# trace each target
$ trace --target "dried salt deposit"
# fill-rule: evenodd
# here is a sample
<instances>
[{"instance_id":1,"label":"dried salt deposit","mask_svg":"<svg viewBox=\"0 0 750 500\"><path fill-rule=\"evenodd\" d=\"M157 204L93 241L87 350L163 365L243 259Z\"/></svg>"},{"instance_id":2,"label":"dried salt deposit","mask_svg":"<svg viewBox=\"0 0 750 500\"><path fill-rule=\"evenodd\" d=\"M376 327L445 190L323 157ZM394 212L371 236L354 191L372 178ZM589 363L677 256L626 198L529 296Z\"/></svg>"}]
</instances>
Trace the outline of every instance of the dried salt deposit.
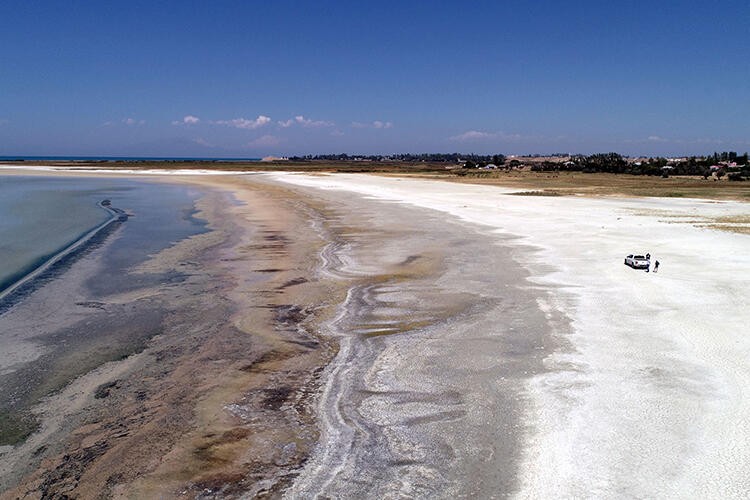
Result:
<instances>
[{"instance_id":1,"label":"dried salt deposit","mask_svg":"<svg viewBox=\"0 0 750 500\"><path fill-rule=\"evenodd\" d=\"M538 304L565 343L544 361L549 371L533 377L528 385L527 435L520 474L520 498L625 496L646 497L740 498L750 489L750 337L746 334L750 318L750 236L706 227L719 218L748 217L750 206L744 203L683 199L650 199L507 196L511 190L424 180L355 175L314 176L271 173L272 178L296 185L346 192L444 212L446 219L459 219L483 232L517 236L518 242L530 247L518 262L531 273L528 285L550 291ZM658 273L638 272L623 265L625 254L649 252L662 263Z\"/></svg>"}]
</instances>

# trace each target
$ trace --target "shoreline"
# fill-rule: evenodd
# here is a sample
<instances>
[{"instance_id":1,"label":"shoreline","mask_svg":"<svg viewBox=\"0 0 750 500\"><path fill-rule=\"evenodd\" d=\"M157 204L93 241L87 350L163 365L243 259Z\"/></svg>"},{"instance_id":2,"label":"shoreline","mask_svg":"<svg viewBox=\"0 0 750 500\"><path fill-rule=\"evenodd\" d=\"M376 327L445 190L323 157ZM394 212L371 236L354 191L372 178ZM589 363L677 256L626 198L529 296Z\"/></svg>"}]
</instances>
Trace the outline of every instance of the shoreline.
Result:
<instances>
[{"instance_id":1,"label":"shoreline","mask_svg":"<svg viewBox=\"0 0 750 500\"><path fill-rule=\"evenodd\" d=\"M145 301L131 300L129 307L122 307L122 301L112 300L113 292L125 295L160 281L180 279L176 273L131 278L128 274L128 263L146 257L146 249L173 244L162 237L150 238L147 245L143 246L144 229L151 212L161 217L168 210L166 202L134 204L123 189L121 199L141 217L132 225L122 226L130 215L105 200L96 204L110 216L56 253L21 280L4 298L0 320L0 425L0 454L5 454L39 427L40 417L32 411L40 403L86 373L110 361L124 359L139 352L147 340L157 333L149 322L157 322L161 315L157 304L149 304ZM185 236L196 232L191 221L180 224L172 219L162 218L174 224L165 237L181 234ZM176 199L184 195L170 187L158 192ZM131 186L135 195L152 193L161 188L144 188L139 191ZM139 213L140 208L156 208L145 213ZM76 184L91 187L85 181Z\"/></svg>"},{"instance_id":2,"label":"shoreline","mask_svg":"<svg viewBox=\"0 0 750 500\"><path fill-rule=\"evenodd\" d=\"M110 214L110 218L94 228L87 231L74 240L51 255L43 258L28 271L23 270L18 273L23 273L21 277L11 281L9 285L0 291L0 312L11 306L13 301L21 298L13 295L23 295L33 292L34 280L41 279L53 267L65 259L75 258L75 256L85 252L87 246L96 238L107 237L114 229L113 224L125 222L128 216L122 210L108 206L100 202L96 205Z\"/></svg>"},{"instance_id":3,"label":"shoreline","mask_svg":"<svg viewBox=\"0 0 750 500\"><path fill-rule=\"evenodd\" d=\"M158 163L126 164L114 168L110 166L92 164L83 166L65 164L44 166L0 164L0 170L9 173L25 169L29 172L55 171L60 172L98 173L102 175L142 174L151 176L192 175L209 175L299 173L310 175L350 174L433 180L462 184L514 189L521 196L579 196L591 198L625 197L636 198L652 197L663 198L730 200L745 202L750 201L750 188L749 183L715 179L710 181L700 176L683 175L666 178L629 174L566 172L537 172L525 170L504 172L496 171L475 171L464 176L461 170L446 170L444 166L423 169L421 165L396 165L372 166L368 169L362 165L319 162L311 164L299 163L255 163L221 167L214 164L184 162L170 165L168 169Z\"/></svg>"},{"instance_id":4,"label":"shoreline","mask_svg":"<svg viewBox=\"0 0 750 500\"><path fill-rule=\"evenodd\" d=\"M63 412L71 395L93 415L107 404L126 409L81 432L75 453L91 453L100 440L111 446L95 456L74 492L85 494L110 483L110 468L126 471L108 491L118 496L188 494L300 496L468 495L577 496L591 491L605 497L624 491L637 496L676 496L695 490L707 497L739 497L744 488L745 455L730 444L749 440L740 423L750 412L750 372L744 364L750 343L737 334L750 318L735 306L750 300L750 284L739 270L750 266L750 237L706 228L705 221L750 216L749 204L688 199L509 197L511 190L414 179L355 175L277 175L167 177L159 182L198 184L225 193L200 202L213 231L155 256L142 270L184 269L187 282L159 285L158 291L183 308L143 352L109 368L110 375L92 374L86 390L76 383L52 399ZM621 265L624 253L649 250L662 264L658 273L639 273ZM152 424L126 424L127 438L109 424L144 408ZM92 397L97 387L114 382L103 402ZM723 257L708 268L696 249ZM149 378L146 404L137 399L144 378ZM26 485L51 477L44 472ZM162 374L150 359L167 367Z\"/></svg>"},{"instance_id":5,"label":"shoreline","mask_svg":"<svg viewBox=\"0 0 750 500\"><path fill-rule=\"evenodd\" d=\"M117 295L89 299L76 288L76 279L102 252L77 262L72 275L48 283L2 319L7 323L12 318L20 327L60 329L55 319L37 327L30 323L37 301L59 309L58 320L68 316L59 314L69 309L71 322L84 313L83 322L105 328L121 317L125 334L146 327L159 330L136 354L104 364L46 398L33 411L42 418L42 430L14 450L1 450L0 480L3 499L27 491L69 492L81 495L107 490L112 494L174 494L186 487L196 492L217 487L227 492L279 488L290 480L290 472L316 440L309 407L320 368L336 350L333 342L315 337L311 322L324 312L330 286L317 282L308 256L317 246L318 237L307 225L306 209L279 187L244 185L243 180L202 177L198 185L210 194L201 198L198 216L210 221L211 231L191 237L153 256L130 273L182 273L183 281L167 281ZM131 306L155 312L127 325ZM66 458L92 455L83 479L76 470L80 457L68 462ZM248 435L258 440L252 461L243 460ZM278 219L275 210L284 205L299 214ZM190 185L192 180L170 178L154 181ZM272 444L282 440L291 446L281 449ZM113 471L120 471L121 479L112 479ZM150 415L143 424L138 415ZM42 466L28 469L26 462Z\"/></svg>"},{"instance_id":6,"label":"shoreline","mask_svg":"<svg viewBox=\"0 0 750 500\"><path fill-rule=\"evenodd\" d=\"M111 491L118 495L161 495L185 490L197 494L203 487L225 495L267 493L276 496L298 483L299 491L316 491L315 482L298 482L297 476L316 460L319 434L317 405L328 397L321 390L335 366L328 364L349 332L358 332L348 373L329 394L343 404L347 418L354 416L369 432L354 437L362 454L340 457L346 475L366 470L380 470L373 492L386 493L391 487L381 481L406 466L416 485L423 470L443 471L447 482L436 482L430 489L452 484L455 492L472 463L494 477L492 462L505 472L494 479L512 490L517 458L521 404L515 401L520 371L536 374L538 358L521 355L537 348L516 340L513 326L480 339L469 329L457 336L469 336L468 342L443 337L441 329L455 318L510 317L520 315L513 323L522 326L526 308L514 313L508 301L520 295L513 292L486 311L476 304L492 304L471 284L456 285L468 276L482 276L482 265L472 263L468 252L480 252L486 237L476 239L475 228L447 227L432 213L374 204L365 200L342 200L309 190L293 189L264 177L203 177L166 179L230 190L243 205L213 205L217 215L208 216L220 233L233 236L204 256L216 265L211 282L224 275L225 286L215 292L234 303L230 331L252 332L250 344L222 355L241 358L203 382L174 381L174 390L195 391L204 396L180 397L180 401L197 401L179 440L160 452L165 458L155 467L121 481ZM155 348L171 337L168 328L164 341L158 339L137 355L104 371L118 376L93 373L51 399L64 414L70 397L84 408L100 405L90 395L103 386L110 406L128 393L130 372L149 373L144 364ZM388 417L390 401L418 412L397 416L423 434L421 449L448 447L466 459L454 462L446 470L440 455L406 458L399 442L407 437L395 422L389 444L372 466L352 467L368 457L364 450L380 450L377 420ZM424 364L426 380L449 375L439 386L456 385L455 390L400 386L409 380L413 362L398 361L404 382L367 381L371 364L392 363L394 353L415 349L426 341L432 354L423 359L446 367L437 372ZM440 353L454 345L466 366L496 364L475 344L516 353L507 368L493 368L502 389L483 396L476 391L488 383L482 370L451 377L451 360ZM105 448L74 490L82 494L106 480L109 468L118 469ZM471 419L485 418L493 406L481 403L488 398L503 401L502 437ZM472 431L470 440L445 441L446 432L430 430L459 423ZM170 249L146 267L177 266L185 258ZM465 445L470 441L480 447L491 441L504 452L477 457ZM94 431L86 431L78 452L68 447L68 456L84 452L96 440ZM174 366L178 373L215 366L185 360ZM23 482L26 488L48 477L48 472L39 471ZM379 387L376 399L361 390L374 383ZM496 295L495 282L487 281L483 294ZM396 308L389 296L401 294L406 302ZM124 445L143 433L129 428ZM128 410L118 410L118 420L128 422ZM439 290L429 283L443 275ZM448 252L438 240L453 241ZM244 456L255 456L251 462L236 461ZM542 335L541 325L528 339ZM78 387L88 379L88 391ZM27 447L32 454L39 441ZM489 326L497 319L481 319ZM483 486L489 492L496 481ZM507 261L493 265L508 268Z\"/></svg>"}]
</instances>

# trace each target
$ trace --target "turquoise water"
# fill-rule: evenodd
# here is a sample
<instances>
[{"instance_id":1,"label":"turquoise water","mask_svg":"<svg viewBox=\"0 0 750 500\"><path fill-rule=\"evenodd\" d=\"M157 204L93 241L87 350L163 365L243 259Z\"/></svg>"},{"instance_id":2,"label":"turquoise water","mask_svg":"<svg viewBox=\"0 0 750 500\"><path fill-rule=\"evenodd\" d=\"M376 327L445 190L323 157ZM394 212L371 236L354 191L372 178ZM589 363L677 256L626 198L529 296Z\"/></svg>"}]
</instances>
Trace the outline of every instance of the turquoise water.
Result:
<instances>
[{"instance_id":1,"label":"turquoise water","mask_svg":"<svg viewBox=\"0 0 750 500\"><path fill-rule=\"evenodd\" d=\"M90 195L83 195L73 183L48 181L38 178L0 177L0 290L4 289L17 279L31 270L40 262L75 241L81 236L109 218L109 214L96 204L103 198Z\"/></svg>"},{"instance_id":2,"label":"turquoise water","mask_svg":"<svg viewBox=\"0 0 750 500\"><path fill-rule=\"evenodd\" d=\"M109 213L97 205L104 199L111 199L112 206L132 212L134 216L122 228L124 248L118 248L111 260L113 265L123 268L146 259L150 253L154 253L180 239L204 230L202 222L192 218L194 202L198 195L198 191L182 186L109 178L73 178L34 176L0 176L0 292L33 270L46 260L109 218Z\"/></svg>"}]
</instances>

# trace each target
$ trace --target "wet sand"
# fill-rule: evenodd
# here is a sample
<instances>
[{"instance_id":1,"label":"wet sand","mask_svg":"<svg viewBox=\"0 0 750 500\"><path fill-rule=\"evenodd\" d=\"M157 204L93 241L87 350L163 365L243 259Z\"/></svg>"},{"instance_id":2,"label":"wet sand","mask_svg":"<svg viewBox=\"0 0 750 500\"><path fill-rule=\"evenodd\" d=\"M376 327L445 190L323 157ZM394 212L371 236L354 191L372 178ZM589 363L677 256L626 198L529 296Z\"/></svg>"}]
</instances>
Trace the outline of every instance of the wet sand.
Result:
<instances>
[{"instance_id":1,"label":"wet sand","mask_svg":"<svg viewBox=\"0 0 750 500\"><path fill-rule=\"evenodd\" d=\"M100 258L117 240L116 236L72 265L62 278L46 283L1 318L4 344L16 346L18 362L37 360L43 343L75 342L65 359L49 359L37 392L48 394L33 409L42 427L21 445L1 449L0 482L3 498L76 497L143 497L215 494L225 496L284 487L290 471L303 459L317 439L309 398L316 386L319 370L335 352L335 345L318 337L307 325L325 312L330 290L312 278L321 241L287 191L248 185L237 191L218 179L204 179L199 184L213 190L200 201L198 216L209 221L211 232L189 238L166 250L131 272L144 277L142 286L103 296L92 296L85 282L99 271ZM113 347L121 346L125 359L114 360L97 367ZM63 387L54 380L67 380L69 369L83 374Z\"/></svg>"},{"instance_id":2,"label":"wet sand","mask_svg":"<svg viewBox=\"0 0 750 500\"><path fill-rule=\"evenodd\" d=\"M279 183L264 175L166 178L167 182L195 183L212 191L200 200L198 216L208 221L211 232L192 237L159 254L135 270L145 276L175 276L119 294L93 298L82 284L97 271L97 251L76 263L65 277L41 288L1 320L28 333L16 341L22 359L24 342L60 341L65 330L84 332L75 351L82 362L114 339L126 339L136 354L97 367L46 397L33 409L43 426L22 445L4 451L0 475L4 498L56 496L147 498L152 497L354 496L508 496L519 488L520 453L528 432L525 386L530 378L545 371L542 361L562 340L551 335L550 318L538 308L538 299L550 291L527 287L526 273L517 263L525 249L510 238L498 238L482 228L449 220L439 213ZM50 311L39 320L32 315L42 306Z\"/></svg>"},{"instance_id":3,"label":"wet sand","mask_svg":"<svg viewBox=\"0 0 750 500\"><path fill-rule=\"evenodd\" d=\"M346 298L338 307L336 317L322 326L324 333L338 339L341 349L324 374L326 382L318 405L323 435L315 452L285 496L289 498L506 497L517 491L520 459L527 432L524 385L531 377L544 371L542 361L560 341L552 337L548 321L536 302L545 292L527 287L524 272L516 262L525 249L508 238L497 238L478 226L462 224L433 211L345 195L335 192L315 190L304 192L325 201L340 217L331 224L342 238L325 253L328 273L348 284Z\"/></svg>"}]
</instances>

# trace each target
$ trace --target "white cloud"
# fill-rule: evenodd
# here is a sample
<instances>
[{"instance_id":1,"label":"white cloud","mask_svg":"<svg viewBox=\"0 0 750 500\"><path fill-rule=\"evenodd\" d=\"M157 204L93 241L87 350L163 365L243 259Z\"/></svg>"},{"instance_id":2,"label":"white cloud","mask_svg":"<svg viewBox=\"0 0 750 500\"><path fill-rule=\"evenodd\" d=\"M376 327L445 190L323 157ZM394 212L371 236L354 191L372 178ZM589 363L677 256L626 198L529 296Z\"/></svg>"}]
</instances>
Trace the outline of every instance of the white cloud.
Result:
<instances>
[{"instance_id":1,"label":"white cloud","mask_svg":"<svg viewBox=\"0 0 750 500\"><path fill-rule=\"evenodd\" d=\"M721 145L725 143L726 141L720 139L704 138L699 138L694 141L695 143L700 144L704 144Z\"/></svg>"},{"instance_id":2,"label":"white cloud","mask_svg":"<svg viewBox=\"0 0 750 500\"><path fill-rule=\"evenodd\" d=\"M224 125L236 128L243 129L248 129L253 130L262 127L271 122L271 118L263 115L259 115L256 119L252 120L243 118L238 118L230 120L222 120L211 122L215 124Z\"/></svg>"},{"instance_id":3,"label":"white cloud","mask_svg":"<svg viewBox=\"0 0 750 500\"><path fill-rule=\"evenodd\" d=\"M493 137L493 135L489 133L471 130L455 136L450 137L450 140L455 141L460 141L462 142L475 140L488 139Z\"/></svg>"},{"instance_id":4,"label":"white cloud","mask_svg":"<svg viewBox=\"0 0 750 500\"><path fill-rule=\"evenodd\" d=\"M286 128L290 127L294 125L300 125L303 127L312 128L329 127L334 125L334 123L328 121L307 119L302 115L298 115L291 119L283 121L279 121L278 123L282 128Z\"/></svg>"},{"instance_id":5,"label":"white cloud","mask_svg":"<svg viewBox=\"0 0 750 500\"><path fill-rule=\"evenodd\" d=\"M142 125L146 123L145 120L138 120L128 117L130 118L125 118L121 120L122 123L128 126Z\"/></svg>"},{"instance_id":6,"label":"white cloud","mask_svg":"<svg viewBox=\"0 0 750 500\"><path fill-rule=\"evenodd\" d=\"M625 139L621 143L632 144L659 143L666 143L682 145L708 145L719 146L730 143L728 141L720 139L710 138L685 139L683 138L667 138L656 135L651 135L644 139ZM742 142L737 143L742 145Z\"/></svg>"},{"instance_id":7,"label":"white cloud","mask_svg":"<svg viewBox=\"0 0 750 500\"><path fill-rule=\"evenodd\" d=\"M190 115L186 115L182 120L178 120L172 121L172 125L193 125L197 124L201 121L198 117Z\"/></svg>"},{"instance_id":8,"label":"white cloud","mask_svg":"<svg viewBox=\"0 0 750 500\"><path fill-rule=\"evenodd\" d=\"M503 132L494 132L494 133L472 130L460 134L449 138L452 141L463 142L486 141L492 140L503 141L517 141L522 139L521 134L507 134Z\"/></svg>"},{"instance_id":9,"label":"white cloud","mask_svg":"<svg viewBox=\"0 0 750 500\"><path fill-rule=\"evenodd\" d=\"M330 133L331 136L338 137L344 136L345 134L344 132L338 129L334 130Z\"/></svg>"},{"instance_id":10,"label":"white cloud","mask_svg":"<svg viewBox=\"0 0 750 500\"><path fill-rule=\"evenodd\" d=\"M393 127L393 123L389 121L384 122L379 120L374 121L369 123L357 122L352 122L351 127L361 129L367 128L382 129L389 129Z\"/></svg>"},{"instance_id":11,"label":"white cloud","mask_svg":"<svg viewBox=\"0 0 750 500\"><path fill-rule=\"evenodd\" d=\"M746 140L733 140L710 138L699 138L691 140L676 140L673 142L689 144L706 145L721 146L729 148L741 146L746 146L750 145L750 141Z\"/></svg>"},{"instance_id":12,"label":"white cloud","mask_svg":"<svg viewBox=\"0 0 750 500\"><path fill-rule=\"evenodd\" d=\"M209 147L211 148L214 147L214 144L210 143L204 139L200 137L195 137L197 138L192 139L192 142L198 144L202 146Z\"/></svg>"},{"instance_id":13,"label":"white cloud","mask_svg":"<svg viewBox=\"0 0 750 500\"><path fill-rule=\"evenodd\" d=\"M252 147L264 147L275 146L281 143L282 139L278 137L271 135L266 134L248 143L247 146Z\"/></svg>"}]
</instances>

